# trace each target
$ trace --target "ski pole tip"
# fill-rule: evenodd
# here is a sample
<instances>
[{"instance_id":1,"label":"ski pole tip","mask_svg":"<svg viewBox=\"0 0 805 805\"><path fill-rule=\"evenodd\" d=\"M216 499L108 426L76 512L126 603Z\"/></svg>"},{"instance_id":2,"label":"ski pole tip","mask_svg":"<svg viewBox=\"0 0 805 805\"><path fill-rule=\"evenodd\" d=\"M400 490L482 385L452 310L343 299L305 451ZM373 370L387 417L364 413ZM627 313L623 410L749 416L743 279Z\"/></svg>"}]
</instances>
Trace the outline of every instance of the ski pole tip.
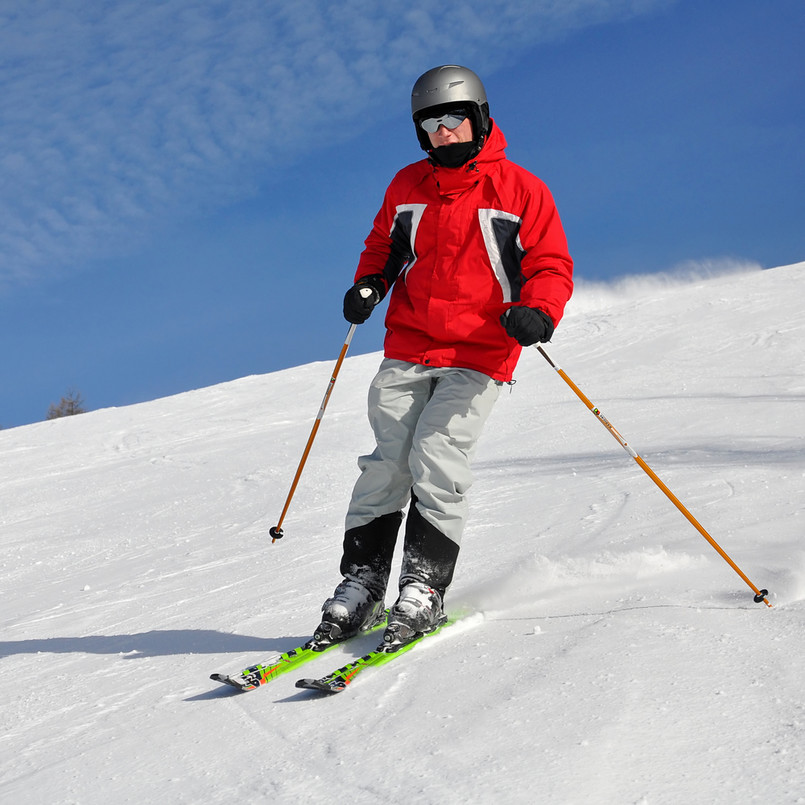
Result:
<instances>
[{"instance_id":1,"label":"ski pole tip","mask_svg":"<svg viewBox=\"0 0 805 805\"><path fill-rule=\"evenodd\" d=\"M276 526L271 528L269 533L272 538L272 544L284 536L284 531L278 526Z\"/></svg>"},{"instance_id":2,"label":"ski pole tip","mask_svg":"<svg viewBox=\"0 0 805 805\"><path fill-rule=\"evenodd\" d=\"M766 589L760 589L754 597L754 602L759 603L764 603L771 608L772 604L768 601L767 596L769 595L769 591Z\"/></svg>"}]
</instances>

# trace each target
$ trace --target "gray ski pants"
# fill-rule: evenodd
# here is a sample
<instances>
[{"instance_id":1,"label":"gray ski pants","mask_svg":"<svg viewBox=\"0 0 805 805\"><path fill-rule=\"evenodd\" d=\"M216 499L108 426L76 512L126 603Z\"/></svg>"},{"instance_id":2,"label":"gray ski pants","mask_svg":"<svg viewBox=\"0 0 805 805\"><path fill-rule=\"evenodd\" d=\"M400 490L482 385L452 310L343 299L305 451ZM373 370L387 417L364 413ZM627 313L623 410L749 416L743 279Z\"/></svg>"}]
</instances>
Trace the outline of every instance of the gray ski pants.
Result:
<instances>
[{"instance_id":1,"label":"gray ski pants","mask_svg":"<svg viewBox=\"0 0 805 805\"><path fill-rule=\"evenodd\" d=\"M358 463L361 473L355 485L346 519L346 530L364 526L379 517L401 511L414 494L417 508L423 519L459 546L467 515L465 495L472 483L471 462L477 440L498 396L501 383L477 371L460 368L437 368L385 358L369 389L369 418L377 444L373 454L359 457Z\"/></svg>"}]
</instances>

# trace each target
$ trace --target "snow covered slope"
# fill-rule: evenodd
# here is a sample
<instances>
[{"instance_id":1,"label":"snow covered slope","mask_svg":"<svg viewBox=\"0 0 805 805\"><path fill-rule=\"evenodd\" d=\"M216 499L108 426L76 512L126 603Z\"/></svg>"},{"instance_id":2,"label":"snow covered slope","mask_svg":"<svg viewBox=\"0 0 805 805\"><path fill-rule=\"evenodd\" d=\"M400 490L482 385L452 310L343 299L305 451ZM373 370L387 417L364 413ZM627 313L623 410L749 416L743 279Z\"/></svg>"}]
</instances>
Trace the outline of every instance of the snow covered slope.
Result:
<instances>
[{"instance_id":1,"label":"snow covered slope","mask_svg":"<svg viewBox=\"0 0 805 805\"><path fill-rule=\"evenodd\" d=\"M363 399L380 354L347 358L279 541L272 545L267 530L275 524L333 365L313 364L117 410L112 409L0 432L0 670L0 801L28 803L437 803L805 803L805 546L801 511L805 478L805 361L803 357L803 265L698 279L647 278L579 290L548 351L757 585L771 589L772 609L753 603L751 590L669 502L535 350L525 351L514 386L503 393L478 449L470 522L448 606L479 613L375 673L368 672L341 696L323 699L294 688L294 675L240 696L207 680L211 671L234 671L300 643L317 623L319 606L336 582L343 519L359 452L371 449ZM360 642L332 651L304 672L326 672L369 647Z\"/></svg>"}]
</instances>

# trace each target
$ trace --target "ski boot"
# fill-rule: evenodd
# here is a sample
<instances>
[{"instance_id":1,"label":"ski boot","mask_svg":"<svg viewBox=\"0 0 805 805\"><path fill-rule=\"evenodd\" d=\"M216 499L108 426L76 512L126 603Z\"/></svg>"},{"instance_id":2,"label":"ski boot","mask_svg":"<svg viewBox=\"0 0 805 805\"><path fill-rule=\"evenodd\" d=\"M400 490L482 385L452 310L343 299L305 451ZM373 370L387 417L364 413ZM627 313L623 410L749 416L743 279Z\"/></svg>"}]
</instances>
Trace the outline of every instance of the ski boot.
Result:
<instances>
[{"instance_id":1,"label":"ski boot","mask_svg":"<svg viewBox=\"0 0 805 805\"><path fill-rule=\"evenodd\" d=\"M308 643L308 647L318 650L322 650L336 643L341 642L363 631L368 631L382 622L385 618L384 601L375 599L370 591L362 583L345 578L336 588L332 596L325 601L322 608L322 620L314 633L313 640Z\"/></svg>"},{"instance_id":2,"label":"ski boot","mask_svg":"<svg viewBox=\"0 0 805 805\"><path fill-rule=\"evenodd\" d=\"M383 637L383 644L385 652L393 652L415 639L436 629L445 623L447 619L443 607L442 598L438 591L421 582L411 582L404 586L397 601L389 610L388 624Z\"/></svg>"}]
</instances>

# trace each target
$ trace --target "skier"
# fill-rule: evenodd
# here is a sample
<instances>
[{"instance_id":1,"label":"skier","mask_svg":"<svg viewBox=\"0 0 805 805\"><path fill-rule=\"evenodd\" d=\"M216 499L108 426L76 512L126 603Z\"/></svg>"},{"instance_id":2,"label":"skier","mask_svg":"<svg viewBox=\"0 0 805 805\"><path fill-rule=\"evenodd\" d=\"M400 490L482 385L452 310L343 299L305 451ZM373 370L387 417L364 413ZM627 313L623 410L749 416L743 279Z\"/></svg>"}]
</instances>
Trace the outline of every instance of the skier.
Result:
<instances>
[{"instance_id":1,"label":"skier","mask_svg":"<svg viewBox=\"0 0 805 805\"><path fill-rule=\"evenodd\" d=\"M552 195L542 180L505 158L506 137L490 118L486 92L478 75L463 66L447 65L428 70L414 84L410 103L418 142L428 157L403 168L392 180L359 260L353 284L344 297L344 316L351 323L363 323L390 290L383 360L369 390L369 418L376 442L374 453L358 458L360 473L349 504L340 570L343 579L325 602L315 638L320 643L336 642L377 624L384 618L386 590L403 510L408 505L398 598L390 610L384 640L391 648L432 630L444 621L444 596L452 581L467 513L465 496L472 482L470 464L475 445L502 385L510 381L522 347L550 340L572 291L572 261Z\"/></svg>"}]
</instances>

